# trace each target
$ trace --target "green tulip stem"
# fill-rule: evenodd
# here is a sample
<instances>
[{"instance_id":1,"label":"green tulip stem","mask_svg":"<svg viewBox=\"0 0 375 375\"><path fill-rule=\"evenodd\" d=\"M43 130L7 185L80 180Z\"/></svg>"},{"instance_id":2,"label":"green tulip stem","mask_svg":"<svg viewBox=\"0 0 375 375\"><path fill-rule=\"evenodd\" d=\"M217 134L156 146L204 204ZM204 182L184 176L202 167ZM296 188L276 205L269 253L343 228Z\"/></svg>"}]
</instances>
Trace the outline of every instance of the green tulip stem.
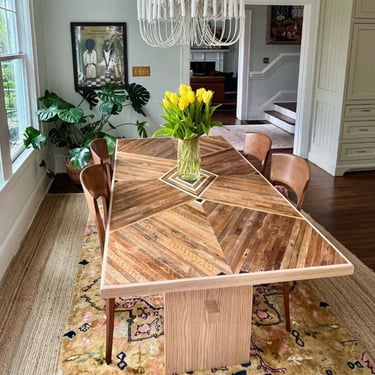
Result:
<instances>
[{"instance_id":1,"label":"green tulip stem","mask_svg":"<svg viewBox=\"0 0 375 375\"><path fill-rule=\"evenodd\" d=\"M178 139L177 162L177 168L179 177L184 180L188 182L192 183L199 179L200 174L200 170L201 160L199 152L199 137L191 139Z\"/></svg>"}]
</instances>

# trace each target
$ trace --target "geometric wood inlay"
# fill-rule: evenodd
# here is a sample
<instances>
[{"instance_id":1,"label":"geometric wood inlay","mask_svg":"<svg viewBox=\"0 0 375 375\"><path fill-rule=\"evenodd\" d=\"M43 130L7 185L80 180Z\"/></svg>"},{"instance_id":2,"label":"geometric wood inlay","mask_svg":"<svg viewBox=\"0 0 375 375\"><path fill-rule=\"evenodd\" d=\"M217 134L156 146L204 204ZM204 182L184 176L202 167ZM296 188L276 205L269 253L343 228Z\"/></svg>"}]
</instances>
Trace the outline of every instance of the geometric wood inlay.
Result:
<instances>
[{"instance_id":1,"label":"geometric wood inlay","mask_svg":"<svg viewBox=\"0 0 375 375\"><path fill-rule=\"evenodd\" d=\"M200 171L200 175L198 179L194 182L190 182L183 180L178 176L178 172L177 167L174 167L164 175L160 177L160 180L176 188L184 191L198 198L202 192L212 183L217 176L216 175L202 169Z\"/></svg>"}]
</instances>

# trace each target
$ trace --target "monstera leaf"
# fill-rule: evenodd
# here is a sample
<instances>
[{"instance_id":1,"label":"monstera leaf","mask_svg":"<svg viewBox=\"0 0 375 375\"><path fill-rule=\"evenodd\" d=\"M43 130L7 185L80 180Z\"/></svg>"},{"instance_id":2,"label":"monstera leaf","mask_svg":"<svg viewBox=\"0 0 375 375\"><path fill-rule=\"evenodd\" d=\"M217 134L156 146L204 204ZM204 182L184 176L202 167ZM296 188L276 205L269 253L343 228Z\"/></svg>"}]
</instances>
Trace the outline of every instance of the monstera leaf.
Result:
<instances>
[{"instance_id":1,"label":"monstera leaf","mask_svg":"<svg viewBox=\"0 0 375 375\"><path fill-rule=\"evenodd\" d=\"M25 129L24 136L24 145L27 147L31 145L34 149L38 149L40 150L47 142L47 137L38 130L32 127L28 127Z\"/></svg>"},{"instance_id":2,"label":"monstera leaf","mask_svg":"<svg viewBox=\"0 0 375 375\"><path fill-rule=\"evenodd\" d=\"M73 107L75 106L71 104L60 97L55 93L54 92L50 92L46 89L44 97L40 97L38 100L42 103L44 107L48 108L53 106L58 108L59 109L68 109Z\"/></svg>"},{"instance_id":3,"label":"monstera leaf","mask_svg":"<svg viewBox=\"0 0 375 375\"><path fill-rule=\"evenodd\" d=\"M98 96L104 103L107 102L113 103L122 106L126 99L126 95L124 89L114 84L105 84L101 89L99 93L98 91Z\"/></svg>"},{"instance_id":4,"label":"monstera leaf","mask_svg":"<svg viewBox=\"0 0 375 375\"><path fill-rule=\"evenodd\" d=\"M143 105L147 104L150 98L150 94L148 90L140 84L132 83L125 86L125 90L126 90L128 94L128 98L130 101L133 108L136 112L146 116L146 115L142 108Z\"/></svg>"},{"instance_id":5,"label":"monstera leaf","mask_svg":"<svg viewBox=\"0 0 375 375\"><path fill-rule=\"evenodd\" d=\"M87 147L84 147L80 148L76 148L69 150L69 158L71 162L74 169L81 169L85 167L88 163L90 158L90 151Z\"/></svg>"},{"instance_id":6,"label":"monstera leaf","mask_svg":"<svg viewBox=\"0 0 375 375\"><path fill-rule=\"evenodd\" d=\"M90 88L86 88L81 91L78 91L78 92L89 104L91 109L97 105L99 101L96 91Z\"/></svg>"}]
</instances>

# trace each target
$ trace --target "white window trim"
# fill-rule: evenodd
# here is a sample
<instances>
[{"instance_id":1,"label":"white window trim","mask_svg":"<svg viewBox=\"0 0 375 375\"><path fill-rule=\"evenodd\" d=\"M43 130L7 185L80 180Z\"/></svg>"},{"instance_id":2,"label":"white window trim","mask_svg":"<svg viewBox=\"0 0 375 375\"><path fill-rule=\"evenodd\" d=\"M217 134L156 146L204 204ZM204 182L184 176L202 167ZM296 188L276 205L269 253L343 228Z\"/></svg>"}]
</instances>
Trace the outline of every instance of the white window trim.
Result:
<instances>
[{"instance_id":1,"label":"white window trim","mask_svg":"<svg viewBox=\"0 0 375 375\"><path fill-rule=\"evenodd\" d=\"M33 0L16 0L17 24L20 51L24 51L22 55L7 56L1 60L8 60L11 58L21 58L24 62L24 67L25 83L28 89L28 95L25 99L29 110L26 114L27 118L27 122L26 126L33 126L37 128L39 124L36 114L39 89L39 80L37 67L36 44L34 21ZM1 165L0 172L0 190L2 189L27 160L33 151L29 149L24 149L12 162L10 152L8 126L0 126L0 161ZM4 105L4 89L1 81L0 84L0 124L7 124L6 111Z\"/></svg>"}]
</instances>

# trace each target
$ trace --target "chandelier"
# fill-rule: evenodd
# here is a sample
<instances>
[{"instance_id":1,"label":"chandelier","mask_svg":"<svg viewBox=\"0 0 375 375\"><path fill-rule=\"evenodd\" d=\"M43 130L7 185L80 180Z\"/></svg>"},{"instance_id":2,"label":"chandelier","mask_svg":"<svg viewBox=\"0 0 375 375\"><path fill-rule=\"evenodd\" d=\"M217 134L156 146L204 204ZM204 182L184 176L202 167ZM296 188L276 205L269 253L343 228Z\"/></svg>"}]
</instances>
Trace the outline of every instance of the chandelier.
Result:
<instances>
[{"instance_id":1,"label":"chandelier","mask_svg":"<svg viewBox=\"0 0 375 375\"><path fill-rule=\"evenodd\" d=\"M153 47L170 47L175 45L208 46L214 47L231 45L237 42L243 30L245 21L244 0L137 0L138 18L141 36L144 41L149 45Z\"/></svg>"}]
</instances>

